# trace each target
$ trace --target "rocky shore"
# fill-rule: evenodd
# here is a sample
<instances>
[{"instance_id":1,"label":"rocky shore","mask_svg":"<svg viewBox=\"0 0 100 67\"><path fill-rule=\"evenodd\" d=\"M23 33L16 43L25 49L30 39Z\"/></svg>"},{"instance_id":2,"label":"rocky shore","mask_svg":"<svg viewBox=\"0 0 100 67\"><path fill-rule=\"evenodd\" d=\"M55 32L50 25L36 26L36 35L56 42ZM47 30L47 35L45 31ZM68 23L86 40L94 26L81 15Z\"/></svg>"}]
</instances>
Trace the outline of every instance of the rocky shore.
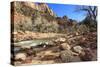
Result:
<instances>
[{"instance_id":1,"label":"rocky shore","mask_svg":"<svg viewBox=\"0 0 100 67\"><path fill-rule=\"evenodd\" d=\"M92 32L91 34L89 33L85 34L85 33L81 35L77 35L73 34L68 35L68 37L60 36L54 39L49 40L51 41L50 43L44 42L41 41L41 42L34 46L27 46L29 47L22 46L18 46L21 48L16 52L15 50L15 57L12 56L13 59L11 60L13 60L15 65L30 64L46 64L61 63L72 62L87 61L94 61L98 60L95 58L97 58L96 49L97 49L96 42L96 36L97 36L96 32Z\"/></svg>"},{"instance_id":2,"label":"rocky shore","mask_svg":"<svg viewBox=\"0 0 100 67\"><path fill-rule=\"evenodd\" d=\"M17 32L13 32L12 35L14 36L14 40L13 38L14 42L15 42L29 40L40 39L53 38L59 36L65 36L67 34L63 34L53 33L46 33L32 32L28 31L22 32L24 31L19 31Z\"/></svg>"}]
</instances>

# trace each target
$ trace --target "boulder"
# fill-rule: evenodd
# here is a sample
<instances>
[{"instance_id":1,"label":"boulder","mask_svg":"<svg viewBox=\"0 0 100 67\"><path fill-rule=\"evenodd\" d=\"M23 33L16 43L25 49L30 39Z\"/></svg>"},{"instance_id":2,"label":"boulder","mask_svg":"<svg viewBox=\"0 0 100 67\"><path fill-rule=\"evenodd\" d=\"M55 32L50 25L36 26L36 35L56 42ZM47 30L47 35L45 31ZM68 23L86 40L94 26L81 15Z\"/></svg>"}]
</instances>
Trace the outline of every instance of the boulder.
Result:
<instances>
[{"instance_id":1,"label":"boulder","mask_svg":"<svg viewBox=\"0 0 100 67\"><path fill-rule=\"evenodd\" d=\"M25 61L27 57L28 56L24 53L17 53L15 56L15 60L18 60Z\"/></svg>"},{"instance_id":2,"label":"boulder","mask_svg":"<svg viewBox=\"0 0 100 67\"><path fill-rule=\"evenodd\" d=\"M66 50L70 50L71 48L69 44L67 43L62 43L61 45L60 43L60 48Z\"/></svg>"},{"instance_id":3,"label":"boulder","mask_svg":"<svg viewBox=\"0 0 100 67\"><path fill-rule=\"evenodd\" d=\"M63 50L65 51L61 51L60 57L62 61L63 63L64 61L64 63L73 61L73 56L72 51L68 50Z\"/></svg>"},{"instance_id":4,"label":"boulder","mask_svg":"<svg viewBox=\"0 0 100 67\"><path fill-rule=\"evenodd\" d=\"M72 48L74 49L73 50L78 53L81 53L83 49L81 46L76 46Z\"/></svg>"}]
</instances>

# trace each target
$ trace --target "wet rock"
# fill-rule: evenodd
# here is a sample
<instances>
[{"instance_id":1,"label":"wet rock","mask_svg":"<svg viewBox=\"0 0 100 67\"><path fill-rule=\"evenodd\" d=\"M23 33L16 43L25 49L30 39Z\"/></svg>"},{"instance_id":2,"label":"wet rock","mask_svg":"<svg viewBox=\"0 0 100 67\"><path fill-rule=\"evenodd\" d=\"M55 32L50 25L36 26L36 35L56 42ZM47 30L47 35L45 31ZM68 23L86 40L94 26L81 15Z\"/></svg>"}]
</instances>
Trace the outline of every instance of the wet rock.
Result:
<instances>
[{"instance_id":1,"label":"wet rock","mask_svg":"<svg viewBox=\"0 0 100 67\"><path fill-rule=\"evenodd\" d=\"M47 42L41 42L38 46L45 48L50 44Z\"/></svg>"},{"instance_id":2,"label":"wet rock","mask_svg":"<svg viewBox=\"0 0 100 67\"><path fill-rule=\"evenodd\" d=\"M67 43L62 43L61 45L60 43L60 48L64 50L70 50L71 48L69 44Z\"/></svg>"},{"instance_id":3,"label":"wet rock","mask_svg":"<svg viewBox=\"0 0 100 67\"><path fill-rule=\"evenodd\" d=\"M83 48L80 46L77 46L73 47L73 50L78 53L80 54L82 52Z\"/></svg>"}]
</instances>

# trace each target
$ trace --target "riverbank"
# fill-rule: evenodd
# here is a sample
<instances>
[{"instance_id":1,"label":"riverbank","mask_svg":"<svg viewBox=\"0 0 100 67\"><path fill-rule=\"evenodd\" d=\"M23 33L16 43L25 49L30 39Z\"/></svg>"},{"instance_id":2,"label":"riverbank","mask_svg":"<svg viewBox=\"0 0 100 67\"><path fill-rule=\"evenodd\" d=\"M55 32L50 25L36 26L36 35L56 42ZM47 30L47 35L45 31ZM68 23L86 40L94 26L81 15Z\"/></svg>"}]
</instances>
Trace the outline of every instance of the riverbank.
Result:
<instances>
[{"instance_id":1,"label":"riverbank","mask_svg":"<svg viewBox=\"0 0 100 67\"><path fill-rule=\"evenodd\" d=\"M55 33L47 33L33 32L27 31L23 32L21 31L17 31L19 32L14 32L11 34L15 37L13 38L14 42L23 41L29 40L40 39L52 38L60 36L65 36L67 34Z\"/></svg>"},{"instance_id":2,"label":"riverbank","mask_svg":"<svg viewBox=\"0 0 100 67\"><path fill-rule=\"evenodd\" d=\"M89 33L84 33L79 35L77 34L78 35L72 34L66 35L54 33L54 35L52 32L52 36L49 35L47 34L49 33L38 33L38 36L41 36L36 38L38 39L34 39L30 41L30 40L18 42L16 42L17 44L15 45L21 45L18 47L14 46L15 50L14 51L15 54L14 55L15 57L12 56L13 61L12 59L13 64L17 65L32 64L47 64L60 63L73 62L88 61L96 61L97 59L97 32L87 32ZM49 39L48 41L52 41L50 43L48 42L47 41L47 38L45 42L44 38L43 40L39 40L38 38L47 37L55 37L56 35L56 38L54 39ZM19 36L18 34L20 33L15 34L14 32L14 34ZM44 35L48 35L49 36L42 36ZM31 31L30 34L33 34ZM20 32L21 36L23 35ZM24 33L23 33L24 35L26 34ZM35 36L33 38L37 36L33 35ZM33 33L35 34L37 33ZM50 32L49 34L51 34Z\"/></svg>"}]
</instances>

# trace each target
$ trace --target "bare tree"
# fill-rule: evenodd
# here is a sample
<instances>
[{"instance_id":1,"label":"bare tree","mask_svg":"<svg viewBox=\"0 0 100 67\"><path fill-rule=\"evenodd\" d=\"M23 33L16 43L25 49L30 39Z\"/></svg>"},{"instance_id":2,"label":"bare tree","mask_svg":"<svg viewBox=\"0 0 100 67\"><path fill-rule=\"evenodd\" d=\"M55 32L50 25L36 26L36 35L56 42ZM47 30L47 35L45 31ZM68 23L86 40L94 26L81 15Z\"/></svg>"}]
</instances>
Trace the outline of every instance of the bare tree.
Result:
<instances>
[{"instance_id":1,"label":"bare tree","mask_svg":"<svg viewBox=\"0 0 100 67\"><path fill-rule=\"evenodd\" d=\"M96 22L97 22L97 7L95 6L80 6L82 7L77 7L77 10L75 11L85 11L87 16L85 17L88 17L92 20Z\"/></svg>"},{"instance_id":2,"label":"bare tree","mask_svg":"<svg viewBox=\"0 0 100 67\"><path fill-rule=\"evenodd\" d=\"M95 6L80 6L76 8L76 11L84 11L86 14L86 16L84 20L82 20L80 24L85 24L89 29L89 31L97 31L97 7Z\"/></svg>"}]
</instances>

